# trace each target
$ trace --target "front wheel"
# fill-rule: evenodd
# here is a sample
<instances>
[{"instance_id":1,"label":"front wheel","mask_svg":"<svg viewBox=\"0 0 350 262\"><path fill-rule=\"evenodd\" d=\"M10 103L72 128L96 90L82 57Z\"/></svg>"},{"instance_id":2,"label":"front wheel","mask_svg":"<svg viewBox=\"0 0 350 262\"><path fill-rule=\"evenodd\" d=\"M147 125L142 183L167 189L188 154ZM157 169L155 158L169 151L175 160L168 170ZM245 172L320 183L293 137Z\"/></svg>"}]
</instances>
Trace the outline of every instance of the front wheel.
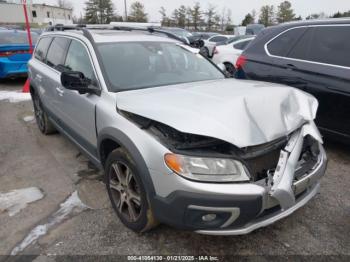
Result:
<instances>
[{"instance_id":1,"label":"front wheel","mask_svg":"<svg viewBox=\"0 0 350 262\"><path fill-rule=\"evenodd\" d=\"M105 168L106 185L111 204L119 218L125 226L136 232L144 232L149 230L158 224L153 215L153 213L149 205L144 187L138 173L134 162L126 150L119 148L110 153L108 157Z\"/></svg>"}]
</instances>

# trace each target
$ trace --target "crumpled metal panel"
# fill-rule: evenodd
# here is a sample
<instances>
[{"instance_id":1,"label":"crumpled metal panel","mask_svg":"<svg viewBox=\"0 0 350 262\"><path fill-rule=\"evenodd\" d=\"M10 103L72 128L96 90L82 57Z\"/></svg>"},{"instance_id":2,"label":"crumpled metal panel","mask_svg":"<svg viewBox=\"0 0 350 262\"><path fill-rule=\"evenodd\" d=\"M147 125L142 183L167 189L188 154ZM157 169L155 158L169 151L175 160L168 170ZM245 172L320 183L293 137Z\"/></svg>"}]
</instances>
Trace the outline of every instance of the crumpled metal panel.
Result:
<instances>
[{"instance_id":1,"label":"crumpled metal panel","mask_svg":"<svg viewBox=\"0 0 350 262\"><path fill-rule=\"evenodd\" d=\"M117 93L117 107L122 110L130 112L165 124L183 132L206 136L223 140L242 148L249 146L260 145L289 134L307 122L312 124L317 112L318 102L314 97L302 91L286 86L269 83L245 80L223 79L224 80L206 81L121 92Z\"/></svg>"},{"instance_id":2,"label":"crumpled metal panel","mask_svg":"<svg viewBox=\"0 0 350 262\"><path fill-rule=\"evenodd\" d=\"M305 124L301 129L293 133L286 146L282 151L281 149L280 158L278 164L276 168L276 172L274 173L273 178L269 178L268 184L272 184L271 190L268 192L271 196L278 200L282 209L285 210L289 208L295 204L295 196L292 188L294 177L295 171L302 149L305 136L310 135L318 141L322 142L321 137L315 125L309 124Z\"/></svg>"}]
</instances>

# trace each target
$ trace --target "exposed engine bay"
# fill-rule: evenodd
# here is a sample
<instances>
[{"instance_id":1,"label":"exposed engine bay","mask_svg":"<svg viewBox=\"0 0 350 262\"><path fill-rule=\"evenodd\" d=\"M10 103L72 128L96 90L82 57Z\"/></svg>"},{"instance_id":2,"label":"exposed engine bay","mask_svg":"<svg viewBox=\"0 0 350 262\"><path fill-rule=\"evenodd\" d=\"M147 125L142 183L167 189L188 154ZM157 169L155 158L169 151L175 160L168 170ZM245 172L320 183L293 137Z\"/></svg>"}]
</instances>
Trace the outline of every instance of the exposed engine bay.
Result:
<instances>
[{"instance_id":1,"label":"exposed engine bay","mask_svg":"<svg viewBox=\"0 0 350 262\"><path fill-rule=\"evenodd\" d=\"M159 140L165 146L173 152L188 155L212 157L231 158L237 159L245 163L251 175L251 181L257 181L267 179L269 174L274 174L279 159L281 150L287 145L290 135L281 138L265 144L251 147L239 148L225 141L214 138L199 135L184 133L166 125L150 119L128 112L122 111L123 115L138 125L142 129L146 130ZM303 146L296 171L296 179L306 172L316 164L319 151L317 141L308 134L304 140Z\"/></svg>"}]
</instances>

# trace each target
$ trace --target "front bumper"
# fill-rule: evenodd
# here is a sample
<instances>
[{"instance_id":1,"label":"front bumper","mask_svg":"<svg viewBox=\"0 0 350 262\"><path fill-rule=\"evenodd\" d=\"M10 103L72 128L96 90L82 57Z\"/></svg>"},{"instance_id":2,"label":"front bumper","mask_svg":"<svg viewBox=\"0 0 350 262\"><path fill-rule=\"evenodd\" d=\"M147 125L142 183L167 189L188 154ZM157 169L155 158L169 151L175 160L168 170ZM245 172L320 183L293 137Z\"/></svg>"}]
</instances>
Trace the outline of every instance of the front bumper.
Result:
<instances>
[{"instance_id":1,"label":"front bumper","mask_svg":"<svg viewBox=\"0 0 350 262\"><path fill-rule=\"evenodd\" d=\"M253 184L249 184L245 183L232 185L202 184L199 190L198 185L202 183L185 182L194 188L196 186L197 192L190 192L189 187L185 190L179 190L172 193L167 198L156 197L153 202L153 209L158 220L161 222L174 226L178 228L192 230L202 234L219 235L237 235L250 233L252 231L271 224L291 214L304 205L314 197L319 189L319 180L324 175L327 164L327 158L324 150L321 144L319 144L320 151L317 163L310 171L298 179L294 179L291 185L294 201L290 206L283 206L283 204L271 195L271 188L265 185L264 181L260 181ZM215 219L211 221L203 221L203 216L208 214L215 215ZM214 188L218 192L218 187L221 187L221 194L210 191Z\"/></svg>"}]
</instances>

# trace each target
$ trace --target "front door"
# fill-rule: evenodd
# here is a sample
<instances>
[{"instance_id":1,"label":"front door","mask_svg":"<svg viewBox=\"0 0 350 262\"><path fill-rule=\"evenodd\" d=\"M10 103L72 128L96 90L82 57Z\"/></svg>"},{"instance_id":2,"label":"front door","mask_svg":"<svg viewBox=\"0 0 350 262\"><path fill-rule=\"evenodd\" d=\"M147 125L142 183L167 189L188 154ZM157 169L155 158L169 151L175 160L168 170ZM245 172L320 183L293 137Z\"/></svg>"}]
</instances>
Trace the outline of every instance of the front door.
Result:
<instances>
[{"instance_id":1,"label":"front door","mask_svg":"<svg viewBox=\"0 0 350 262\"><path fill-rule=\"evenodd\" d=\"M91 154L96 157L97 153L96 146L97 142L95 122L95 108L99 98L99 96L92 94L79 94L79 92L74 90L69 90L61 86L61 90L59 95L60 111L61 118L65 129L73 138ZM65 70L78 71L83 73L86 78L92 80L92 85L98 86L97 79L95 75L93 67L87 47L81 42L77 40L72 40L68 49L64 65Z\"/></svg>"}]
</instances>

